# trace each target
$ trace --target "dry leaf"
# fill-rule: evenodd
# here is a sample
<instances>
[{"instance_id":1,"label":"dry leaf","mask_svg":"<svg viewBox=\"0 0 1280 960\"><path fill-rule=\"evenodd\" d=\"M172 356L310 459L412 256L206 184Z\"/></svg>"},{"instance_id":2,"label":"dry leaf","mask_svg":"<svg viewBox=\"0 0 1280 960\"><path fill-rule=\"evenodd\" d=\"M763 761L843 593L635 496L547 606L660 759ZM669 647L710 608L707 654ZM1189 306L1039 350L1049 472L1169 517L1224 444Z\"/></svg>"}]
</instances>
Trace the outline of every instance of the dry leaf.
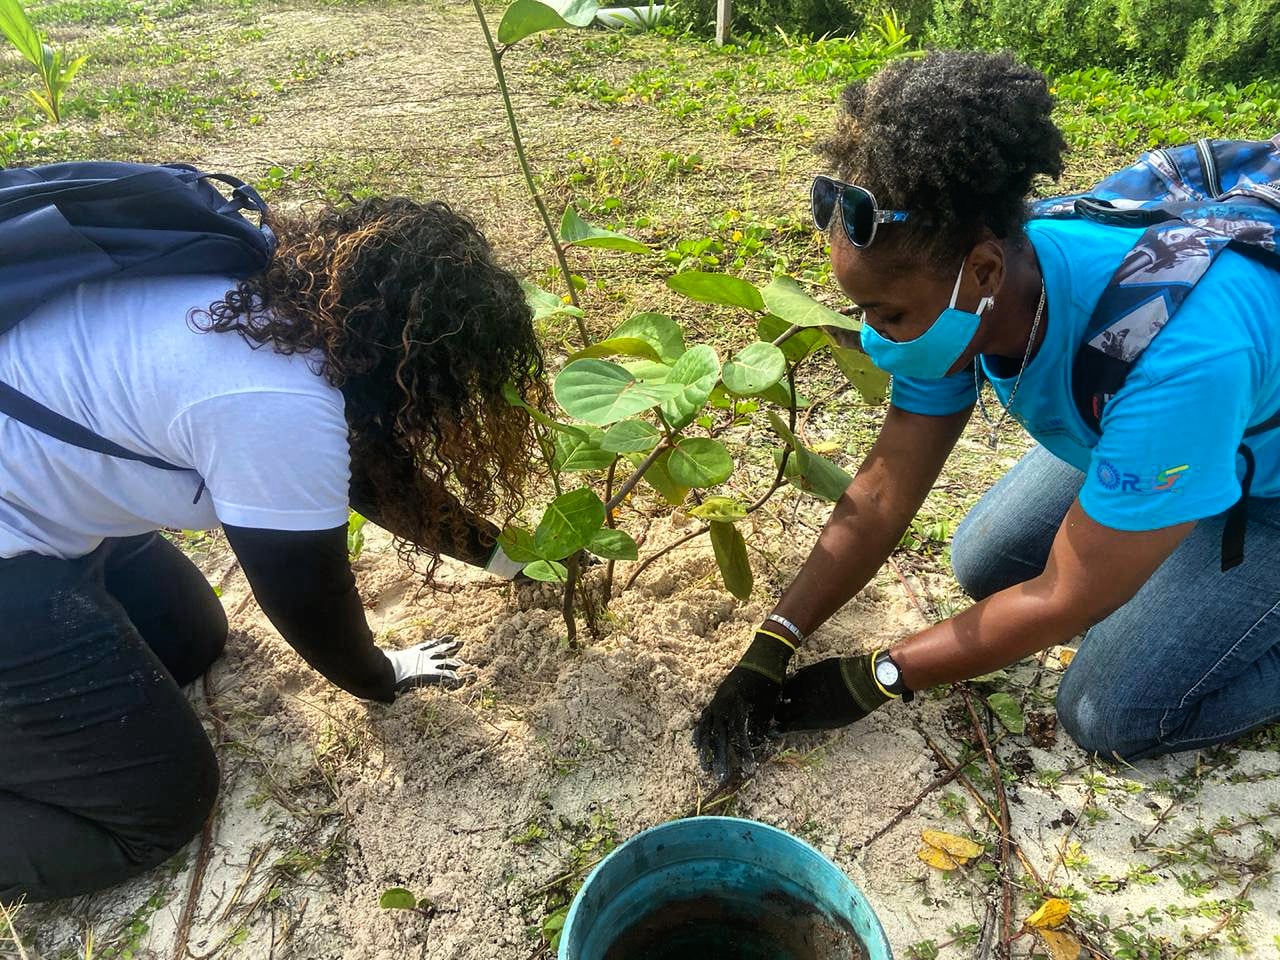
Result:
<instances>
[{"instance_id":1,"label":"dry leaf","mask_svg":"<svg viewBox=\"0 0 1280 960\"><path fill-rule=\"evenodd\" d=\"M1048 949L1052 960L1076 960L1082 948L1080 943L1069 933L1050 929L1037 929L1037 934L1042 938Z\"/></svg>"},{"instance_id":2,"label":"dry leaf","mask_svg":"<svg viewBox=\"0 0 1280 960\"><path fill-rule=\"evenodd\" d=\"M983 847L972 841L962 837L935 830L923 830L921 836L925 844L942 850L959 860L966 861L983 853Z\"/></svg>"},{"instance_id":3,"label":"dry leaf","mask_svg":"<svg viewBox=\"0 0 1280 960\"><path fill-rule=\"evenodd\" d=\"M1026 926L1040 930L1058 927L1067 919L1070 911L1070 905L1068 901L1062 899L1052 898L1044 901L1040 907L1024 921Z\"/></svg>"},{"instance_id":4,"label":"dry leaf","mask_svg":"<svg viewBox=\"0 0 1280 960\"><path fill-rule=\"evenodd\" d=\"M950 871L956 869L968 860L953 857L945 851L939 848L924 844L918 852L919 859L930 866L943 871Z\"/></svg>"},{"instance_id":5,"label":"dry leaf","mask_svg":"<svg viewBox=\"0 0 1280 960\"><path fill-rule=\"evenodd\" d=\"M1070 647L1060 646L1055 648L1054 653L1060 665L1064 670L1069 667L1076 653L1075 649Z\"/></svg>"}]
</instances>

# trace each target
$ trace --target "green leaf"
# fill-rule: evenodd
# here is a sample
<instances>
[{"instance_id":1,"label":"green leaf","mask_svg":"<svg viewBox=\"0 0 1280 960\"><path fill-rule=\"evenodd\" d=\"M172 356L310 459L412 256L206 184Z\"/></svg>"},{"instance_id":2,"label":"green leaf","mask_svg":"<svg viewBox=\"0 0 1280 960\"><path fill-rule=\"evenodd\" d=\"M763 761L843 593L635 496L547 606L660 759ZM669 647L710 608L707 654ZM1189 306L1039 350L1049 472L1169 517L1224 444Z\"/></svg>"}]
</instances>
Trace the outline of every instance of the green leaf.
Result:
<instances>
[{"instance_id":1,"label":"green leaf","mask_svg":"<svg viewBox=\"0 0 1280 960\"><path fill-rule=\"evenodd\" d=\"M666 385L675 389L675 395L662 404L662 412L674 430L679 430L691 423L705 404L720 378L720 362L715 350L707 345L698 345L684 353L673 365L667 378Z\"/></svg>"},{"instance_id":2,"label":"green leaf","mask_svg":"<svg viewBox=\"0 0 1280 960\"><path fill-rule=\"evenodd\" d=\"M708 488L724 482L733 472L734 462L725 447L717 441L709 438L687 438L682 440L671 450L668 468L671 477L676 483L693 488Z\"/></svg>"},{"instance_id":3,"label":"green leaf","mask_svg":"<svg viewBox=\"0 0 1280 960\"><path fill-rule=\"evenodd\" d=\"M525 294L526 301L534 313L533 320L537 322L556 315L562 315L583 316L583 310L564 302L562 298L527 281L521 279L520 284Z\"/></svg>"},{"instance_id":4,"label":"green leaf","mask_svg":"<svg viewBox=\"0 0 1280 960\"><path fill-rule=\"evenodd\" d=\"M549 949L554 950L558 948L569 909L568 904L547 915L543 920L541 926L541 931Z\"/></svg>"},{"instance_id":5,"label":"green leaf","mask_svg":"<svg viewBox=\"0 0 1280 960\"><path fill-rule=\"evenodd\" d=\"M758 341L749 345L737 354L734 359L725 363L722 374L725 386L734 393L746 396L755 395L776 384L786 372L786 358L782 350L768 342Z\"/></svg>"},{"instance_id":6,"label":"green leaf","mask_svg":"<svg viewBox=\"0 0 1280 960\"><path fill-rule=\"evenodd\" d=\"M603 429L583 426L573 428L574 432L560 431L554 434L555 453L552 466L556 471L567 472L601 470L607 470L617 455L600 448L605 435Z\"/></svg>"},{"instance_id":7,"label":"green leaf","mask_svg":"<svg viewBox=\"0 0 1280 960\"><path fill-rule=\"evenodd\" d=\"M792 395L790 385L787 380L782 380L760 393L759 396L783 408L789 408L792 402ZM794 399L796 409L803 409L809 405L809 399L797 393Z\"/></svg>"},{"instance_id":8,"label":"green leaf","mask_svg":"<svg viewBox=\"0 0 1280 960\"><path fill-rule=\"evenodd\" d=\"M685 351L683 329L674 321L665 315L654 313L640 313L625 321L610 334L610 339L625 338L636 338L644 340L654 347L659 355L659 359L667 364L674 363Z\"/></svg>"},{"instance_id":9,"label":"green leaf","mask_svg":"<svg viewBox=\"0 0 1280 960\"><path fill-rule=\"evenodd\" d=\"M710 525L710 535L716 559L725 585L729 592L739 599L745 601L750 597L753 585L753 576L747 554L745 542L741 533L732 523L713 521Z\"/></svg>"},{"instance_id":10,"label":"green leaf","mask_svg":"<svg viewBox=\"0 0 1280 960\"><path fill-rule=\"evenodd\" d=\"M568 572L564 564L556 561L538 560L525 566L521 572L526 576L532 579L544 582L565 583L568 579Z\"/></svg>"},{"instance_id":11,"label":"green leaf","mask_svg":"<svg viewBox=\"0 0 1280 960\"><path fill-rule=\"evenodd\" d=\"M598 557L610 560L621 560L632 561L638 559L638 547L634 540L624 531L607 528L603 528L594 535L588 547L589 552Z\"/></svg>"},{"instance_id":12,"label":"green leaf","mask_svg":"<svg viewBox=\"0 0 1280 960\"><path fill-rule=\"evenodd\" d=\"M648 253L652 251L646 245L615 231L592 226L583 221L574 208L570 206L565 209L560 226L560 237L563 242L577 246L602 248L635 253Z\"/></svg>"},{"instance_id":13,"label":"green leaf","mask_svg":"<svg viewBox=\"0 0 1280 960\"><path fill-rule=\"evenodd\" d=\"M500 534L498 540L504 554L511 560L517 563L530 563L540 559L532 534L523 528L508 525Z\"/></svg>"},{"instance_id":14,"label":"green leaf","mask_svg":"<svg viewBox=\"0 0 1280 960\"><path fill-rule=\"evenodd\" d=\"M599 497L589 488L582 487L557 496L548 506L534 534L534 543L539 556L545 560L561 560L586 547L605 521L605 508Z\"/></svg>"},{"instance_id":15,"label":"green leaf","mask_svg":"<svg viewBox=\"0 0 1280 960\"><path fill-rule=\"evenodd\" d=\"M599 4L594 0L516 0L506 10L499 25L497 39L500 44L513 44L533 34L548 30L587 26L594 20Z\"/></svg>"},{"instance_id":16,"label":"green leaf","mask_svg":"<svg viewBox=\"0 0 1280 960\"><path fill-rule=\"evenodd\" d=\"M788 462L785 474L786 478L799 488L831 502L838 502L852 481L852 476L834 463L804 447L794 435L787 424L773 411L767 411L771 426L793 452ZM781 451L774 450L775 463L781 463Z\"/></svg>"},{"instance_id":17,"label":"green leaf","mask_svg":"<svg viewBox=\"0 0 1280 960\"><path fill-rule=\"evenodd\" d=\"M39 70L42 69L44 45L41 35L28 18L19 0L0 0L0 31L4 34L23 57Z\"/></svg>"},{"instance_id":18,"label":"green leaf","mask_svg":"<svg viewBox=\"0 0 1280 960\"><path fill-rule=\"evenodd\" d=\"M635 337L613 337L591 345L571 355L566 362L571 362L581 359L620 355L638 357L658 362L662 359L657 350L646 340Z\"/></svg>"},{"instance_id":19,"label":"green leaf","mask_svg":"<svg viewBox=\"0 0 1280 960\"><path fill-rule=\"evenodd\" d=\"M771 426L781 439L790 447L798 452L802 458L806 452L804 447L797 439L786 421L774 411L770 410L766 412Z\"/></svg>"},{"instance_id":20,"label":"green leaf","mask_svg":"<svg viewBox=\"0 0 1280 960\"><path fill-rule=\"evenodd\" d=\"M823 334L821 330L809 328L802 328L787 338L780 347L787 360L793 363L800 362L821 348L824 344ZM772 342L790 329L792 325L774 315L770 314L761 318L757 325L757 335L762 340Z\"/></svg>"},{"instance_id":21,"label":"green leaf","mask_svg":"<svg viewBox=\"0 0 1280 960\"><path fill-rule=\"evenodd\" d=\"M664 363L657 363L649 360L637 359L621 362L620 365L630 372L635 378L651 383L665 384L668 380L672 367Z\"/></svg>"},{"instance_id":22,"label":"green leaf","mask_svg":"<svg viewBox=\"0 0 1280 960\"><path fill-rule=\"evenodd\" d=\"M691 488L678 484L671 476L668 469L670 450L662 452L644 474L644 480L662 496L665 502L672 506L678 506L683 503ZM628 458L637 468L644 459L640 454L629 454Z\"/></svg>"},{"instance_id":23,"label":"green leaf","mask_svg":"<svg viewBox=\"0 0 1280 960\"><path fill-rule=\"evenodd\" d=\"M601 426L605 426L682 395L686 387L640 380L625 368L617 364L597 359L585 359L573 362L564 368L554 381L554 393L558 402L572 417Z\"/></svg>"},{"instance_id":24,"label":"green leaf","mask_svg":"<svg viewBox=\"0 0 1280 960\"><path fill-rule=\"evenodd\" d=\"M811 298L793 278L779 275L762 291L763 300L769 311L790 325L805 327L829 326L849 330L859 329L859 325L851 318L834 311Z\"/></svg>"},{"instance_id":25,"label":"green leaf","mask_svg":"<svg viewBox=\"0 0 1280 960\"><path fill-rule=\"evenodd\" d=\"M609 428L600 444L601 449L614 453L646 452L656 446L661 437L660 431L645 420L622 420Z\"/></svg>"},{"instance_id":26,"label":"green leaf","mask_svg":"<svg viewBox=\"0 0 1280 960\"><path fill-rule=\"evenodd\" d=\"M758 312L765 312L765 303L756 287L742 279L724 274L695 271L689 271L674 275L667 280L667 286L679 294L700 302L739 307Z\"/></svg>"},{"instance_id":27,"label":"green leaf","mask_svg":"<svg viewBox=\"0 0 1280 960\"><path fill-rule=\"evenodd\" d=\"M839 347L832 341L831 353L839 369L867 402L875 404L881 403L889 393L890 376L875 366L866 354L858 350Z\"/></svg>"},{"instance_id":28,"label":"green leaf","mask_svg":"<svg viewBox=\"0 0 1280 960\"><path fill-rule=\"evenodd\" d=\"M838 502L852 481L852 475L825 457L805 449L801 457L794 450L785 470L785 478L799 489L833 503ZM773 453L775 464L781 463L782 451L774 449Z\"/></svg>"},{"instance_id":29,"label":"green leaf","mask_svg":"<svg viewBox=\"0 0 1280 960\"><path fill-rule=\"evenodd\" d=\"M529 404L517 393L513 384L508 382L502 388L504 397L510 405L524 409L535 421L552 430L573 434L581 433L581 428L560 423Z\"/></svg>"},{"instance_id":30,"label":"green leaf","mask_svg":"<svg viewBox=\"0 0 1280 960\"><path fill-rule=\"evenodd\" d=\"M986 699L996 717L1005 728L1014 734L1022 734L1025 730L1026 722L1019 704L1017 700L1009 694L1004 692L990 694Z\"/></svg>"},{"instance_id":31,"label":"green leaf","mask_svg":"<svg viewBox=\"0 0 1280 960\"><path fill-rule=\"evenodd\" d=\"M379 907L385 910L395 909L400 910L412 910L417 908L418 904L417 898L408 890L404 888L397 887L384 890L379 899Z\"/></svg>"},{"instance_id":32,"label":"green leaf","mask_svg":"<svg viewBox=\"0 0 1280 960\"><path fill-rule=\"evenodd\" d=\"M349 559L354 561L361 555L365 541L363 529L367 522L366 518L354 510L349 513L347 532L347 545Z\"/></svg>"},{"instance_id":33,"label":"green leaf","mask_svg":"<svg viewBox=\"0 0 1280 960\"><path fill-rule=\"evenodd\" d=\"M735 498L722 496L713 496L705 499L703 503L689 510L690 515L707 521L730 522L735 522L746 517L747 513L745 505Z\"/></svg>"}]
</instances>

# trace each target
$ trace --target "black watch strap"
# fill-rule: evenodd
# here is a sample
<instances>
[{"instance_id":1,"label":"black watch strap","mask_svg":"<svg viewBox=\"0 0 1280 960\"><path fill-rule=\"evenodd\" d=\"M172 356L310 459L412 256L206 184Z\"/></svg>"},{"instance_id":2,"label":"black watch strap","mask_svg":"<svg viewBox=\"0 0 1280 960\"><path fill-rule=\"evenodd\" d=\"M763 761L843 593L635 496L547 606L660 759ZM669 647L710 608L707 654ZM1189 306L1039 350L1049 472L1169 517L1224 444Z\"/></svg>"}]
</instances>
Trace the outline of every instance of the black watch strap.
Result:
<instances>
[{"instance_id":1,"label":"black watch strap","mask_svg":"<svg viewBox=\"0 0 1280 960\"><path fill-rule=\"evenodd\" d=\"M903 679L901 670L888 650L880 650L874 654L872 661L872 673L875 678L877 685L882 687L885 692L901 699L905 702L911 702L914 698L914 692L908 688ZM887 683L883 682L880 675L881 673L877 668L883 661L891 665L896 678L891 682Z\"/></svg>"}]
</instances>

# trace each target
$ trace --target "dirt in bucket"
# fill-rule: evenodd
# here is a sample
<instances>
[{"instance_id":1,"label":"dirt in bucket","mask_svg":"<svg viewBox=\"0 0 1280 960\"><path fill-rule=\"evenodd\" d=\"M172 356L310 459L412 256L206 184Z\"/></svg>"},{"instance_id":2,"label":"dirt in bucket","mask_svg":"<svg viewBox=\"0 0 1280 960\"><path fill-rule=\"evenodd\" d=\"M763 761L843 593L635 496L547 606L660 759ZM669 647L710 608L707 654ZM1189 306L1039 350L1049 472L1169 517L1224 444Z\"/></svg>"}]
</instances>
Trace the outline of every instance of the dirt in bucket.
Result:
<instances>
[{"instance_id":1,"label":"dirt in bucket","mask_svg":"<svg viewBox=\"0 0 1280 960\"><path fill-rule=\"evenodd\" d=\"M867 950L848 922L828 917L819 910L779 890L771 890L750 901L707 895L665 903L626 928L610 947L603 960L868 960Z\"/></svg>"}]
</instances>

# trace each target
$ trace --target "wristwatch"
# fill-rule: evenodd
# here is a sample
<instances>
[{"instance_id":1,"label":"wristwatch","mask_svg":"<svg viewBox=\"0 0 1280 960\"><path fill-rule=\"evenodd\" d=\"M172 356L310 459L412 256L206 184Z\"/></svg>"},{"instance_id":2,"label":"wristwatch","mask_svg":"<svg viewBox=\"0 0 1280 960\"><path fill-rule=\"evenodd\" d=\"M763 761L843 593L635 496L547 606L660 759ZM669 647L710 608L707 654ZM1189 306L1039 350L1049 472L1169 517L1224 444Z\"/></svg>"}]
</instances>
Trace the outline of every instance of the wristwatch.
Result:
<instances>
[{"instance_id":1,"label":"wristwatch","mask_svg":"<svg viewBox=\"0 0 1280 960\"><path fill-rule=\"evenodd\" d=\"M880 650L873 657L872 666L874 675L877 682L886 692L900 698L905 702L909 702L914 699L914 694L906 685L902 678L900 669L887 650Z\"/></svg>"}]
</instances>

